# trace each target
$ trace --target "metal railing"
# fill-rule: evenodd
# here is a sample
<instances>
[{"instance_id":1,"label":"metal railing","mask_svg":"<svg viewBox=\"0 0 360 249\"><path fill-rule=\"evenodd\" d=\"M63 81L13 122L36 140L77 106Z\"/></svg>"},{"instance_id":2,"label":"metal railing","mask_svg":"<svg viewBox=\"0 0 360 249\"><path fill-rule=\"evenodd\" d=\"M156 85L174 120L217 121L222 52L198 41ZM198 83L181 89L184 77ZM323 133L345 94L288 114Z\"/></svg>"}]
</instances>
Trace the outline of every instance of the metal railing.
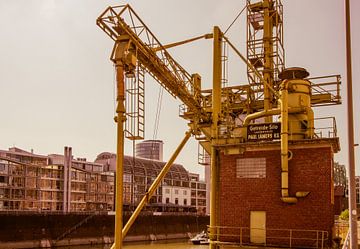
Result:
<instances>
[{"instance_id":1,"label":"metal railing","mask_svg":"<svg viewBox=\"0 0 360 249\"><path fill-rule=\"evenodd\" d=\"M272 229L268 228L264 229L257 228L241 227L217 226L210 228L209 226L209 230L214 232L209 236L215 240L211 243L222 244L231 244L243 246L250 245L257 245L261 244L264 246L279 246L291 248L301 247L312 248L326 248L329 240L329 236L327 231L315 230L287 229ZM263 240L260 244L256 242Z\"/></svg>"},{"instance_id":2,"label":"metal railing","mask_svg":"<svg viewBox=\"0 0 360 249\"><path fill-rule=\"evenodd\" d=\"M341 104L340 88L341 80L341 76L339 75L330 75L328 76L316 77L308 78L308 79L311 83L311 102L313 107L320 106L325 106L332 105Z\"/></svg>"},{"instance_id":3,"label":"metal railing","mask_svg":"<svg viewBox=\"0 0 360 249\"><path fill-rule=\"evenodd\" d=\"M322 117L320 118L316 118L313 120L314 126L314 139L335 138L338 136L337 133L337 128L336 121L335 117ZM308 129L310 120L308 121L295 120L293 121L289 121L289 136L304 135L308 132ZM292 130L291 127L296 127Z\"/></svg>"},{"instance_id":4,"label":"metal railing","mask_svg":"<svg viewBox=\"0 0 360 249\"><path fill-rule=\"evenodd\" d=\"M350 231L348 231L344 241L343 244L342 249L349 249L350 247Z\"/></svg>"},{"instance_id":5,"label":"metal railing","mask_svg":"<svg viewBox=\"0 0 360 249\"><path fill-rule=\"evenodd\" d=\"M336 121L335 117L324 117L320 118L315 118L314 121L314 125L315 129L314 134L315 132L316 137L321 138L336 138L337 136L337 130Z\"/></svg>"}]
</instances>

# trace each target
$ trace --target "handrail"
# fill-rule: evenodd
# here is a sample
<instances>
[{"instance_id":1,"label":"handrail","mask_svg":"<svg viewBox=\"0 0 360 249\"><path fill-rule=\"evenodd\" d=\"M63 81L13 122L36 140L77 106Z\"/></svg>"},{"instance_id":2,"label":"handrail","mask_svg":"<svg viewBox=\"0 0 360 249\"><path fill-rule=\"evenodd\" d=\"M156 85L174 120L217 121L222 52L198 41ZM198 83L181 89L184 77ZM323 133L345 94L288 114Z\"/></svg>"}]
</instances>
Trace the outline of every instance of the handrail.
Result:
<instances>
[{"instance_id":1,"label":"handrail","mask_svg":"<svg viewBox=\"0 0 360 249\"><path fill-rule=\"evenodd\" d=\"M251 231L260 231L264 232L265 236L265 246L286 246L290 248L301 246L305 246L308 248L325 248L327 243L329 239L329 235L327 231L315 230L291 229L282 229L264 228L266 229L243 227L217 226L210 231L217 231L213 235L217 240L213 243L222 244L249 245L252 245L250 235Z\"/></svg>"},{"instance_id":2,"label":"handrail","mask_svg":"<svg viewBox=\"0 0 360 249\"><path fill-rule=\"evenodd\" d=\"M341 83L341 79L340 75L327 75L329 76L325 76L317 77L307 78L311 83L312 100L311 102L313 107L319 106L323 106L341 104L340 87Z\"/></svg>"}]
</instances>

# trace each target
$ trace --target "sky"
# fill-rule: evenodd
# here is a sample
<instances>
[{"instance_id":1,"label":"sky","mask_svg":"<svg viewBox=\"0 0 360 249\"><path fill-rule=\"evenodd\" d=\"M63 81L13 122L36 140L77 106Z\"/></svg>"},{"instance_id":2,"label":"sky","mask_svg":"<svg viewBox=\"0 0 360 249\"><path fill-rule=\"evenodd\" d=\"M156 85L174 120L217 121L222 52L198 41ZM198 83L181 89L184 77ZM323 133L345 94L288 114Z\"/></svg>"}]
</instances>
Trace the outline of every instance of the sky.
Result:
<instances>
[{"instance_id":1,"label":"sky","mask_svg":"<svg viewBox=\"0 0 360 249\"><path fill-rule=\"evenodd\" d=\"M113 120L115 113L115 91L114 68L109 59L113 42L95 23L96 19L107 6L129 3L147 25L163 44L171 43L212 32L212 27L217 25L224 31L244 6L246 0L234 0L218 1L214 0L180 1L153 0L107 1L84 0L0 0L0 104L1 108L0 141L0 149L4 150L14 146L40 154L63 153L63 146L72 146L74 157L85 157L92 162L103 151L116 152L116 126ZM346 73L344 3L339 0L284 0L284 43L287 67L298 66L306 68L313 77L337 74L342 76L341 93L344 104L337 106L315 108L316 117L335 116L342 150L335 156L335 160L347 166L348 158ZM203 88L211 87L212 71L212 40L202 40L168 50L189 73L199 73L202 77ZM182 139L187 128L186 122L177 115L180 102L164 92L157 138L164 141L164 160L168 159ZM360 119L359 115L360 95L360 15L360 1L351 0L352 22L352 47L355 143L360 143ZM145 139L153 139L155 117L159 85L147 75L145 92L146 120ZM196 140L191 138L175 162L183 164L187 170L203 175L204 168L197 163L198 146ZM227 37L246 55L246 30L245 15L242 15L227 33ZM245 65L233 54L229 54L229 81L233 84L243 84L247 82ZM360 147L355 147L357 175L360 175ZM125 154L132 155L133 142L125 141Z\"/></svg>"}]
</instances>

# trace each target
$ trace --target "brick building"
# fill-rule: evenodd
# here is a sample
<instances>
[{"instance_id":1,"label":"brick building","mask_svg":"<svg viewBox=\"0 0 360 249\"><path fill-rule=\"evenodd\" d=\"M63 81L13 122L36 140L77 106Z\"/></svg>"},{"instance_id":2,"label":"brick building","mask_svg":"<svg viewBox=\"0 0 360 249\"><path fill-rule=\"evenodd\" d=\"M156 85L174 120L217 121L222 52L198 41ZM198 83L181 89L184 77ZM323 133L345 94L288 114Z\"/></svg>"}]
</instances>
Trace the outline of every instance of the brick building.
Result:
<instances>
[{"instance_id":1,"label":"brick building","mask_svg":"<svg viewBox=\"0 0 360 249\"><path fill-rule=\"evenodd\" d=\"M281 164L279 144L270 142L247 147L243 154L221 156L220 185L221 192L220 197L220 225L234 228L221 233L240 234L241 230L243 243L257 242L260 237L264 236L264 243L284 246L289 245L290 237L297 238L291 242L293 246L297 244L303 246L313 246L319 236L325 239L331 238L334 219L333 166L333 155L334 147L325 141L323 143L305 144L301 141L292 143L289 147L293 154L293 158L289 162L289 183L290 195L295 196L296 191L310 191L309 195L304 198L300 198L296 204L289 204L281 201L281 177L280 173ZM254 219L260 219L260 227L256 227L255 223ZM235 235L234 240L238 241L239 237Z\"/></svg>"}]
</instances>

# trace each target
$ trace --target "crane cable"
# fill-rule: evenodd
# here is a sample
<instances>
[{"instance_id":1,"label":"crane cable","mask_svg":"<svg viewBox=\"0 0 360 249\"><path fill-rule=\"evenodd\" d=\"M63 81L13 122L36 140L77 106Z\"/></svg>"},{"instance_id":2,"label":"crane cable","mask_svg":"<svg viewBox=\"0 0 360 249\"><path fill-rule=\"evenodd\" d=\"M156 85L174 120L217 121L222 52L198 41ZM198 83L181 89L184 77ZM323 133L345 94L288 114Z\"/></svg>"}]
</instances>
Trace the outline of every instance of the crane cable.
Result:
<instances>
[{"instance_id":1,"label":"crane cable","mask_svg":"<svg viewBox=\"0 0 360 249\"><path fill-rule=\"evenodd\" d=\"M156 114L154 124L153 139L154 141L157 137L158 129L159 128L160 116L162 106L163 88L164 87L160 86L158 95L157 106Z\"/></svg>"},{"instance_id":2,"label":"crane cable","mask_svg":"<svg viewBox=\"0 0 360 249\"><path fill-rule=\"evenodd\" d=\"M242 9L233 21L228 27L224 33L224 36L232 26L237 20L246 8L247 7L246 3L243 9Z\"/></svg>"}]
</instances>

